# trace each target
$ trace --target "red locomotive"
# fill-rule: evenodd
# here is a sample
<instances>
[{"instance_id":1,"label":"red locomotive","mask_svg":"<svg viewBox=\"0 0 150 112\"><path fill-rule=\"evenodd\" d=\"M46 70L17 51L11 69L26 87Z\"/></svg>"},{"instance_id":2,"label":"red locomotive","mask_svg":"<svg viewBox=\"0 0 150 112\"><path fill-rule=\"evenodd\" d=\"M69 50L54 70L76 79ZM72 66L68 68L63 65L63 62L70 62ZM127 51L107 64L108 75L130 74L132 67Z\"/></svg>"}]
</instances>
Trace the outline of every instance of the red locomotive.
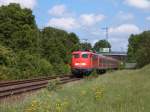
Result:
<instances>
[{"instance_id":1,"label":"red locomotive","mask_svg":"<svg viewBox=\"0 0 150 112\"><path fill-rule=\"evenodd\" d=\"M76 51L72 53L72 57L71 68L73 74L76 75L80 75L81 77L81 73L83 75L88 75L95 69L97 72L102 73L106 71L108 69L118 69L119 65L119 61L115 59L108 57L98 54L88 51Z\"/></svg>"}]
</instances>

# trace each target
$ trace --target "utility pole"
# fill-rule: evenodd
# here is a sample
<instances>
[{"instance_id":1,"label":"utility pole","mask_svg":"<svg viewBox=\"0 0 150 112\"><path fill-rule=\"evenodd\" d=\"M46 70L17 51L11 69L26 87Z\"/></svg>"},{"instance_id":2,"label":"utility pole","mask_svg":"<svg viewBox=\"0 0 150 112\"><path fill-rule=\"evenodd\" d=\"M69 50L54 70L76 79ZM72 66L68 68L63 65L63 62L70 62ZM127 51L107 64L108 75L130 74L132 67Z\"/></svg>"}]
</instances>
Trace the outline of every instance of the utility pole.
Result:
<instances>
[{"instance_id":1,"label":"utility pole","mask_svg":"<svg viewBox=\"0 0 150 112\"><path fill-rule=\"evenodd\" d=\"M108 41L109 37L109 27L104 27L100 29L105 30L106 34L105 32L106 36L105 34L105 39L108 43L109 39ZM109 48L109 52L111 52L111 48Z\"/></svg>"},{"instance_id":2,"label":"utility pole","mask_svg":"<svg viewBox=\"0 0 150 112\"><path fill-rule=\"evenodd\" d=\"M100 29L105 30L106 34L105 38L108 42L109 36L109 28L107 27L105 27Z\"/></svg>"}]
</instances>

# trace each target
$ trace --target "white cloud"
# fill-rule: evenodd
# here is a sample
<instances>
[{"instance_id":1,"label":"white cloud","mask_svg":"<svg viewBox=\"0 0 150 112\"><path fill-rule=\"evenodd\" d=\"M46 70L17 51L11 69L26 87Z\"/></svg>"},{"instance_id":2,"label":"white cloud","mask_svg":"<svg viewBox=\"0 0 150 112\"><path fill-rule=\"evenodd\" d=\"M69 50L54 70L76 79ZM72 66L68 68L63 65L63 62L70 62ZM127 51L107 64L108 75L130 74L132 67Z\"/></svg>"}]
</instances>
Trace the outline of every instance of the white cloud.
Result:
<instances>
[{"instance_id":1,"label":"white cloud","mask_svg":"<svg viewBox=\"0 0 150 112\"><path fill-rule=\"evenodd\" d=\"M146 20L149 21L150 21L150 16L146 17Z\"/></svg>"},{"instance_id":2,"label":"white cloud","mask_svg":"<svg viewBox=\"0 0 150 112\"><path fill-rule=\"evenodd\" d=\"M84 14L78 17L77 16L75 17L70 16L66 17L67 16L55 17L51 18L48 23L47 26L51 26L64 29L67 30L71 30L75 29L80 28L84 29L86 27L84 26L89 27L93 26L98 23L102 20L103 20L104 16L102 15L88 14L90 15Z\"/></svg>"},{"instance_id":3,"label":"white cloud","mask_svg":"<svg viewBox=\"0 0 150 112\"><path fill-rule=\"evenodd\" d=\"M150 9L150 1L148 0L125 0L125 4L126 3L131 6L142 9Z\"/></svg>"},{"instance_id":4,"label":"white cloud","mask_svg":"<svg viewBox=\"0 0 150 112\"><path fill-rule=\"evenodd\" d=\"M60 5L56 5L54 6L48 11L50 15L55 16L63 16L67 13L67 9L65 5L61 4Z\"/></svg>"},{"instance_id":5,"label":"white cloud","mask_svg":"<svg viewBox=\"0 0 150 112\"><path fill-rule=\"evenodd\" d=\"M115 34L115 33L118 34L120 33L125 34L138 33L140 32L140 30L136 25L132 24L123 24L117 27L110 28L109 31L110 33Z\"/></svg>"},{"instance_id":6,"label":"white cloud","mask_svg":"<svg viewBox=\"0 0 150 112\"><path fill-rule=\"evenodd\" d=\"M134 15L132 13L128 13L121 11L120 10L117 16L118 19L119 17L119 19L124 21L133 20L134 19Z\"/></svg>"},{"instance_id":7,"label":"white cloud","mask_svg":"<svg viewBox=\"0 0 150 112\"><path fill-rule=\"evenodd\" d=\"M101 21L105 18L105 16L101 14L93 14L95 13L89 14L82 14L78 16L76 15L72 15L73 13L69 11L65 5L61 4L60 5L56 5L54 6L48 11L51 16L51 18L48 23L47 26L51 26L67 30L73 30L78 28L79 31L79 28L83 30L85 27L86 25L86 28L89 27L93 26Z\"/></svg>"},{"instance_id":8,"label":"white cloud","mask_svg":"<svg viewBox=\"0 0 150 112\"><path fill-rule=\"evenodd\" d=\"M99 22L103 20L105 17L105 16L101 14L95 15L97 14L82 14L80 17L81 24L85 26L90 26L94 25Z\"/></svg>"},{"instance_id":9,"label":"white cloud","mask_svg":"<svg viewBox=\"0 0 150 112\"><path fill-rule=\"evenodd\" d=\"M102 15L88 14L90 15L84 14L78 17L76 15L75 17L71 16L67 16L53 17L50 19L47 25L47 26L51 26L67 30L71 31L69 30L77 29L77 27L79 31L79 28L83 30L84 28L84 30L92 26L93 26L98 23L102 20L103 20L104 16Z\"/></svg>"},{"instance_id":10,"label":"white cloud","mask_svg":"<svg viewBox=\"0 0 150 112\"><path fill-rule=\"evenodd\" d=\"M50 19L47 25L47 26L51 26L63 29L67 30L71 30L76 28L79 27L78 23L77 22L74 18L70 17L66 18L54 18Z\"/></svg>"},{"instance_id":11,"label":"white cloud","mask_svg":"<svg viewBox=\"0 0 150 112\"><path fill-rule=\"evenodd\" d=\"M101 21L105 18L105 16L101 14L93 14L95 13L87 14L82 14L78 16L73 13L67 9L69 8L65 7L67 6L63 4L59 4L54 6L48 11L51 17L52 18L48 21L47 26L51 26L67 30L74 30L74 29L78 30L85 29L85 28L93 26Z\"/></svg>"},{"instance_id":12,"label":"white cloud","mask_svg":"<svg viewBox=\"0 0 150 112\"><path fill-rule=\"evenodd\" d=\"M28 8L33 9L36 5L36 1L38 0L0 0L0 6L5 5L9 5L11 3L19 3L20 4L22 8Z\"/></svg>"}]
</instances>

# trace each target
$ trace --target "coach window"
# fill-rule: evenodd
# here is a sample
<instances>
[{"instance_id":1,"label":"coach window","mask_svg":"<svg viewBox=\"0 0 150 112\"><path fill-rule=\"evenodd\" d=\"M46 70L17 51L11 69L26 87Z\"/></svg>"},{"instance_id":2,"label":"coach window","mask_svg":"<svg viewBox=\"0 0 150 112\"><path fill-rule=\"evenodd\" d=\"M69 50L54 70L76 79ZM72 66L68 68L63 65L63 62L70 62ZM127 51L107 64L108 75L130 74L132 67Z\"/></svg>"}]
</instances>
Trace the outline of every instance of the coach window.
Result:
<instances>
[{"instance_id":1,"label":"coach window","mask_svg":"<svg viewBox=\"0 0 150 112\"><path fill-rule=\"evenodd\" d=\"M88 54L82 54L82 58L88 58Z\"/></svg>"},{"instance_id":2,"label":"coach window","mask_svg":"<svg viewBox=\"0 0 150 112\"><path fill-rule=\"evenodd\" d=\"M81 56L78 54L73 54L74 59L75 58L79 58Z\"/></svg>"}]
</instances>

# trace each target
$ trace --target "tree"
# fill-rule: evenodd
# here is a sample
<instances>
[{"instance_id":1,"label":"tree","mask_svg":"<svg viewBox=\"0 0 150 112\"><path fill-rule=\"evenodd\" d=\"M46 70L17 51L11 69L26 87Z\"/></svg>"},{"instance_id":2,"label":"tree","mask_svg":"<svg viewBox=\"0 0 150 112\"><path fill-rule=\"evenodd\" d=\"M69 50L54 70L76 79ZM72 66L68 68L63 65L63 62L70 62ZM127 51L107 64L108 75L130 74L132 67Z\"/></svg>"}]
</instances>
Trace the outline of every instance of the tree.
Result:
<instances>
[{"instance_id":1,"label":"tree","mask_svg":"<svg viewBox=\"0 0 150 112\"><path fill-rule=\"evenodd\" d=\"M80 45L79 38L75 33L69 33L68 38L66 40L66 44L67 46L65 47L69 48L68 51L70 48L70 52L74 51L79 49L79 43Z\"/></svg>"},{"instance_id":2,"label":"tree","mask_svg":"<svg viewBox=\"0 0 150 112\"><path fill-rule=\"evenodd\" d=\"M129 39L128 52L128 61L132 62L136 62L138 67L143 67L145 65L150 63L150 57L149 59L150 55L150 31L146 31L142 33L137 35L131 35Z\"/></svg>"},{"instance_id":3,"label":"tree","mask_svg":"<svg viewBox=\"0 0 150 112\"><path fill-rule=\"evenodd\" d=\"M69 63L70 58L71 54L71 52L77 49L78 47L79 49L79 40L75 33L69 33L69 34L65 31L57 29L51 27L47 27L43 29L41 39L42 37L42 41L41 45L42 43L43 56L47 58L51 63L58 63L62 61L65 63Z\"/></svg>"},{"instance_id":4,"label":"tree","mask_svg":"<svg viewBox=\"0 0 150 112\"><path fill-rule=\"evenodd\" d=\"M28 25L24 25L20 30L13 33L12 36L11 43L8 45L16 51L23 50L33 51L31 52L33 53L34 51L34 54L37 50L40 44L40 41L38 35L38 30L36 29L30 29L32 28Z\"/></svg>"},{"instance_id":5,"label":"tree","mask_svg":"<svg viewBox=\"0 0 150 112\"><path fill-rule=\"evenodd\" d=\"M92 49L92 45L90 43L84 42L86 43L80 43L80 49L83 50L91 50Z\"/></svg>"},{"instance_id":6,"label":"tree","mask_svg":"<svg viewBox=\"0 0 150 112\"><path fill-rule=\"evenodd\" d=\"M137 60L135 58L138 46L139 40L140 39L139 35L134 35L132 34L129 39L128 42L129 40L128 50L128 54L127 52L128 56L128 61L130 62L134 62Z\"/></svg>"},{"instance_id":7,"label":"tree","mask_svg":"<svg viewBox=\"0 0 150 112\"><path fill-rule=\"evenodd\" d=\"M99 40L99 41L95 43L94 48L93 46L94 50L97 50L95 51L99 52L99 49L102 48L111 48L111 47L110 43L106 40Z\"/></svg>"},{"instance_id":8,"label":"tree","mask_svg":"<svg viewBox=\"0 0 150 112\"><path fill-rule=\"evenodd\" d=\"M32 11L29 9L23 9L19 6L21 5L16 4L12 3L14 4L11 4L7 6L1 6L0 9L0 41L4 43L3 44L7 45L7 46L11 47L11 45L15 43L12 42L13 37L12 35L18 31L22 30L22 28L26 25L27 25L32 29L37 29L36 23L33 14L32 16ZM32 34L31 36L33 36Z\"/></svg>"},{"instance_id":9,"label":"tree","mask_svg":"<svg viewBox=\"0 0 150 112\"><path fill-rule=\"evenodd\" d=\"M74 44L79 44L79 38L78 37L75 33L71 32L73 33L69 33L68 37L69 41L73 43Z\"/></svg>"}]
</instances>

